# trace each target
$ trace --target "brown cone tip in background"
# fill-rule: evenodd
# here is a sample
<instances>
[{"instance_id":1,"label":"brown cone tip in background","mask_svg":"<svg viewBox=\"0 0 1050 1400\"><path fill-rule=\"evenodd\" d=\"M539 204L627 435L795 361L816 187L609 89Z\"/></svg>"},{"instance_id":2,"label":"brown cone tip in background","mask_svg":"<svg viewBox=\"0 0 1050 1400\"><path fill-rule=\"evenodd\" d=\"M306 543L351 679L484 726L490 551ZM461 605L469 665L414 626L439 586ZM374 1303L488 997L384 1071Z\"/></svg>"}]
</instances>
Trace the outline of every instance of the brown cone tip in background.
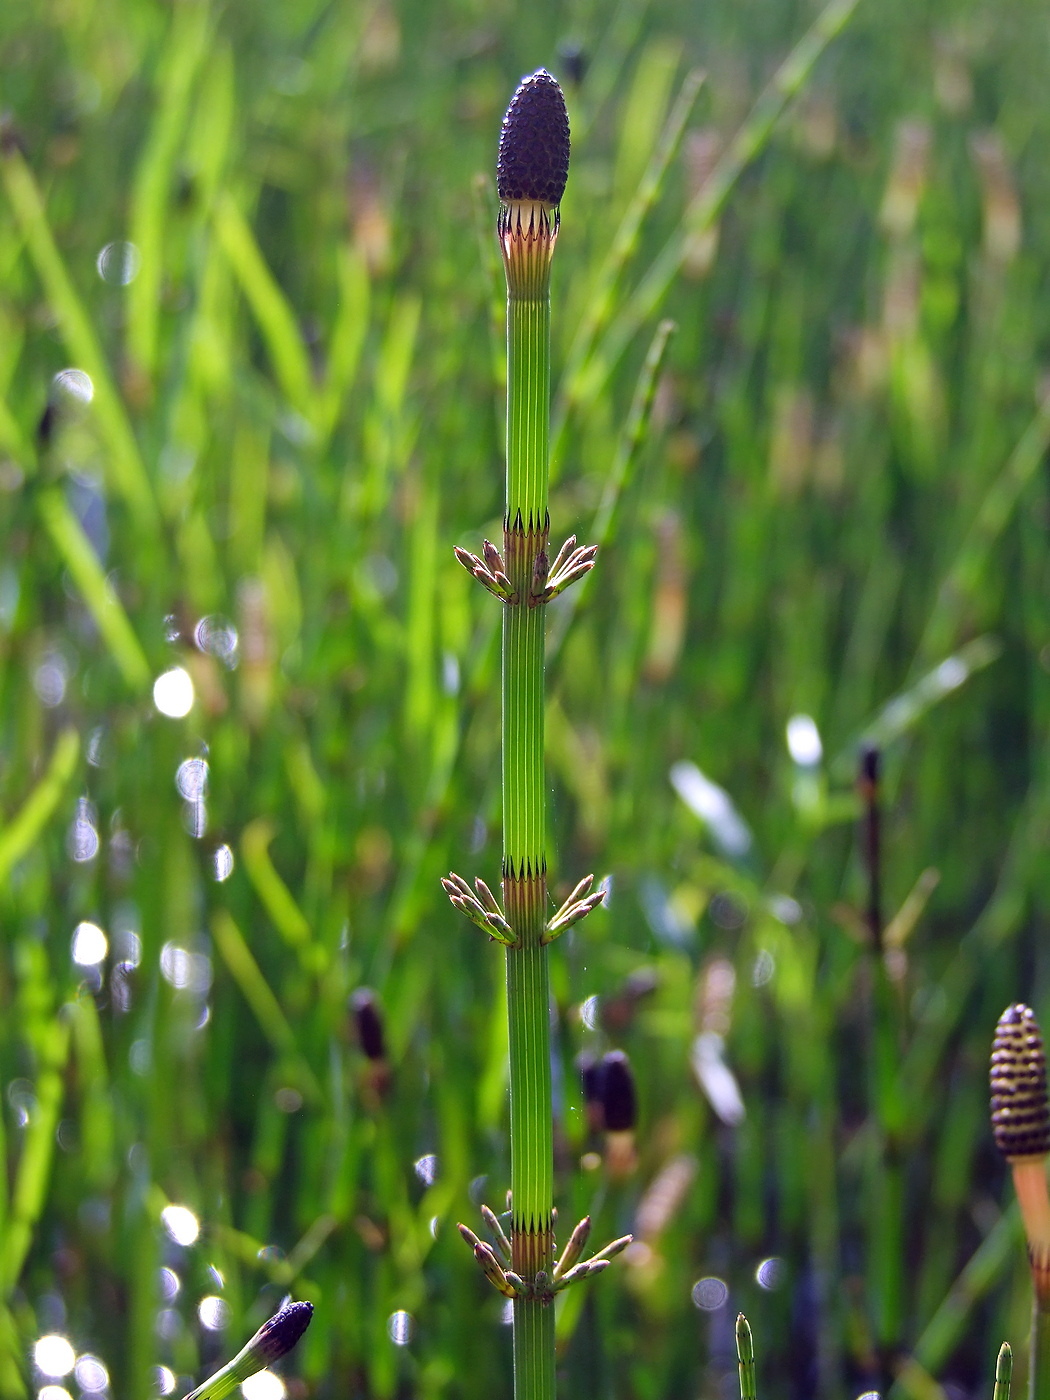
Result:
<instances>
[{"instance_id":1,"label":"brown cone tip in background","mask_svg":"<svg viewBox=\"0 0 1050 1400\"><path fill-rule=\"evenodd\" d=\"M381 1011L375 994L369 988L359 988L350 997L350 1006L355 1020L357 1035L362 1051L369 1060L380 1061L385 1058L385 1038Z\"/></svg>"},{"instance_id":2,"label":"brown cone tip in background","mask_svg":"<svg viewBox=\"0 0 1050 1400\"><path fill-rule=\"evenodd\" d=\"M605 1055L602 1061L602 1096L606 1129L611 1132L623 1132L633 1130L637 1120L637 1100L633 1075L628 1058L623 1051L613 1051Z\"/></svg>"},{"instance_id":3,"label":"brown cone tip in background","mask_svg":"<svg viewBox=\"0 0 1050 1400\"><path fill-rule=\"evenodd\" d=\"M867 744L861 749L860 762L860 778L862 783L873 786L877 785L879 779L880 759L880 751L875 745Z\"/></svg>"},{"instance_id":4,"label":"brown cone tip in background","mask_svg":"<svg viewBox=\"0 0 1050 1400\"><path fill-rule=\"evenodd\" d=\"M1007 1008L999 1019L993 1044L990 1070L992 1126L997 1147L1007 1159L1044 1156L1050 1152L1050 1105L1047 1092L1046 1058L1038 1024L1031 1007L1018 1003Z\"/></svg>"},{"instance_id":5,"label":"brown cone tip in background","mask_svg":"<svg viewBox=\"0 0 1050 1400\"><path fill-rule=\"evenodd\" d=\"M567 182L570 148L568 117L561 86L544 68L522 79L502 123L497 168L497 190L501 202L534 201L554 206L559 205Z\"/></svg>"}]
</instances>

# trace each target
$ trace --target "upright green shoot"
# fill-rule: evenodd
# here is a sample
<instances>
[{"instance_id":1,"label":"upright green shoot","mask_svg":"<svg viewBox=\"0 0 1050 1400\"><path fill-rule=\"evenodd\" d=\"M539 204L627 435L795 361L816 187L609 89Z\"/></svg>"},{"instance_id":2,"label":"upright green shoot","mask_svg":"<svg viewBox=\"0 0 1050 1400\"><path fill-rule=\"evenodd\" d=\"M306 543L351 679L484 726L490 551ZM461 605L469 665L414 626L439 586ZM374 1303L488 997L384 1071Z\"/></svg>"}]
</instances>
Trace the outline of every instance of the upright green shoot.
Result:
<instances>
[{"instance_id":1,"label":"upright green shoot","mask_svg":"<svg viewBox=\"0 0 1050 1400\"><path fill-rule=\"evenodd\" d=\"M1008 1343L1004 1342L1001 1347L997 1358L993 1396L993 1400L1010 1400L1012 1372L1012 1351Z\"/></svg>"},{"instance_id":2,"label":"upright green shoot","mask_svg":"<svg viewBox=\"0 0 1050 1400\"><path fill-rule=\"evenodd\" d=\"M747 1319L744 1314L739 1313L736 1322L736 1341L738 1360L739 1383L741 1400L757 1400L756 1375L752 1333Z\"/></svg>"},{"instance_id":3,"label":"upright green shoot","mask_svg":"<svg viewBox=\"0 0 1050 1400\"><path fill-rule=\"evenodd\" d=\"M568 174L569 130L563 95L557 82L542 69L522 81L503 122L497 178L500 207L497 230L507 281L508 374L506 506L503 552L485 540L482 557L457 549L461 564L504 604L502 667L503 820L502 908L480 878L473 889L454 873L443 883L453 903L506 948L511 1114L511 1226L508 1240L496 1221L495 1249L461 1226L486 1277L514 1303L514 1391L519 1400L555 1400L555 1328L551 1303L556 1292L589 1273L602 1270L626 1239L579 1263L590 1221L578 1225L559 1260L555 1258L549 977L547 943L602 901L602 891L591 892L591 877L582 880L553 918L547 919L544 752L544 604L594 566L595 547L578 548L572 536L551 563L549 556L550 269L559 229L558 207Z\"/></svg>"}]
</instances>

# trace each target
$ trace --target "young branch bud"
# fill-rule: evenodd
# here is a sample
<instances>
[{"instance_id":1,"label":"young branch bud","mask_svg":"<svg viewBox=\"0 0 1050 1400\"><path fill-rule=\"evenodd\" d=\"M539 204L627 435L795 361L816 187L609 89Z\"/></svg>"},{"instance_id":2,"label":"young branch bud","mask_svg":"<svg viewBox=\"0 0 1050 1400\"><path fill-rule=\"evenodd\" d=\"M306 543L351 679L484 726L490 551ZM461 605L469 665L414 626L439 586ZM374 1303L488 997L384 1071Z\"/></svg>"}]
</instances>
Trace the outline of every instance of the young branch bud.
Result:
<instances>
[{"instance_id":1,"label":"young branch bud","mask_svg":"<svg viewBox=\"0 0 1050 1400\"><path fill-rule=\"evenodd\" d=\"M511 926L498 909L486 908L464 880L453 871L449 876L442 878L441 883L453 906L460 910L478 927L492 938L508 946L515 946L516 936Z\"/></svg>"},{"instance_id":2,"label":"young branch bud","mask_svg":"<svg viewBox=\"0 0 1050 1400\"><path fill-rule=\"evenodd\" d=\"M559 1291L573 1284L590 1275L602 1272L608 1267L608 1260L589 1260L577 1264L559 1277L555 1284L555 1291Z\"/></svg>"},{"instance_id":3,"label":"young branch bud","mask_svg":"<svg viewBox=\"0 0 1050 1400\"><path fill-rule=\"evenodd\" d=\"M506 1235L498 1218L488 1206L482 1204L480 1208L482 1216L493 1236L497 1247L503 1255L506 1263L510 1264L512 1256L512 1244Z\"/></svg>"},{"instance_id":4,"label":"young branch bud","mask_svg":"<svg viewBox=\"0 0 1050 1400\"><path fill-rule=\"evenodd\" d=\"M506 573L505 563L499 549L486 539L483 542L483 554L486 565L493 574Z\"/></svg>"},{"instance_id":5,"label":"young branch bud","mask_svg":"<svg viewBox=\"0 0 1050 1400\"><path fill-rule=\"evenodd\" d=\"M570 535L561 547L550 566L550 575L556 575L564 564L570 555L575 550L577 537L574 535Z\"/></svg>"},{"instance_id":6,"label":"young branch bud","mask_svg":"<svg viewBox=\"0 0 1050 1400\"><path fill-rule=\"evenodd\" d=\"M554 1269L553 1276L555 1283L570 1269L576 1264L582 1254L591 1230L591 1220L589 1216L585 1216L575 1227Z\"/></svg>"},{"instance_id":7,"label":"young branch bud","mask_svg":"<svg viewBox=\"0 0 1050 1400\"><path fill-rule=\"evenodd\" d=\"M611 1242L596 1253L589 1262L593 1263L597 1261L609 1261L628 1247L633 1241L634 1235L626 1235Z\"/></svg>"},{"instance_id":8,"label":"young branch bud","mask_svg":"<svg viewBox=\"0 0 1050 1400\"><path fill-rule=\"evenodd\" d=\"M516 1286L510 1282L506 1273L501 1266L493 1249L483 1242L479 1241L474 1250L475 1257L487 1279L501 1294L512 1299L517 1296L518 1290Z\"/></svg>"},{"instance_id":9,"label":"young branch bud","mask_svg":"<svg viewBox=\"0 0 1050 1400\"><path fill-rule=\"evenodd\" d=\"M517 596L509 577L500 570L492 571L475 555L459 547L454 547L454 553L458 561L469 573L491 593L505 603L517 602Z\"/></svg>"},{"instance_id":10,"label":"young branch bud","mask_svg":"<svg viewBox=\"0 0 1050 1400\"><path fill-rule=\"evenodd\" d=\"M566 901L552 919L548 922L543 939L545 943L551 942L572 925L587 915L605 901L605 889L599 889L574 902ZM592 877L588 877L588 884Z\"/></svg>"},{"instance_id":11,"label":"young branch bud","mask_svg":"<svg viewBox=\"0 0 1050 1400\"><path fill-rule=\"evenodd\" d=\"M475 877L475 887L482 903L489 912L503 917L503 911L487 883L480 877Z\"/></svg>"}]
</instances>

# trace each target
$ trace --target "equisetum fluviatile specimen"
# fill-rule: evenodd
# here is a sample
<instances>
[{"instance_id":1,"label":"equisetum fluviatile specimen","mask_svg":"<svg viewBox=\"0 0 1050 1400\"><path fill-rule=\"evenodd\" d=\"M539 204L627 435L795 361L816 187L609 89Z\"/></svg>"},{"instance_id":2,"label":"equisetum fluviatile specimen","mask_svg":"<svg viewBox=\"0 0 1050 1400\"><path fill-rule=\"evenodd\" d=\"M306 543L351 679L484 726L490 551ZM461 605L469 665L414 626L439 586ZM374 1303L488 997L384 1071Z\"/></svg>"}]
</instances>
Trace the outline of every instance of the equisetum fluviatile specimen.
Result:
<instances>
[{"instance_id":1,"label":"equisetum fluviatile specimen","mask_svg":"<svg viewBox=\"0 0 1050 1400\"><path fill-rule=\"evenodd\" d=\"M561 87L542 69L522 81L503 120L497 168L498 238L506 274L508 366L506 503L502 551L486 539L479 555L457 548L458 561L503 605L502 698L503 826L502 903L480 877L472 885L454 872L443 882L451 902L505 949L510 1047L511 1149L511 1208L508 1234L491 1210L482 1210L492 1243L460 1227L487 1279L514 1304L514 1388L519 1400L553 1400L555 1390L553 1298L558 1291L603 1268L630 1240L619 1239L586 1260L581 1257L591 1228L588 1218L577 1224L559 1258L555 1248L548 944L603 901L590 875L580 881L552 917L548 917L544 759L544 606L593 567L597 550L570 537L550 558L548 501L550 362L550 271L560 225L559 207L569 171L569 124Z\"/></svg>"}]
</instances>

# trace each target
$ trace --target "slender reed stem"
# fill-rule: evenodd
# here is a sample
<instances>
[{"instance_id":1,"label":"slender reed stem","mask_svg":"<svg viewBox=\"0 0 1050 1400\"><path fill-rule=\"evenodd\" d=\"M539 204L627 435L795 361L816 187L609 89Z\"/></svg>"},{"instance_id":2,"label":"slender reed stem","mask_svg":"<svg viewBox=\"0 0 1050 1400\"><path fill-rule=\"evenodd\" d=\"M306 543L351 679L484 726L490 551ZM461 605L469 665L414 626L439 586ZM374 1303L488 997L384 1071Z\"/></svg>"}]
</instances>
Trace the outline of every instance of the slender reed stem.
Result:
<instances>
[{"instance_id":1,"label":"slender reed stem","mask_svg":"<svg viewBox=\"0 0 1050 1400\"><path fill-rule=\"evenodd\" d=\"M997 1359L993 1400L1010 1400L1012 1372L1012 1352L1008 1343L1004 1342L1001 1347Z\"/></svg>"},{"instance_id":2,"label":"slender reed stem","mask_svg":"<svg viewBox=\"0 0 1050 1400\"><path fill-rule=\"evenodd\" d=\"M1050 1400L1050 1312L1036 1294L1033 1302L1033 1306L1029 1364L1029 1385L1028 1390L1029 1400Z\"/></svg>"},{"instance_id":3,"label":"slender reed stem","mask_svg":"<svg viewBox=\"0 0 1050 1400\"><path fill-rule=\"evenodd\" d=\"M510 1042L512 1253L513 1269L531 1286L539 1271L553 1272L553 1142L547 949L542 945L546 908L546 871L544 826L544 608L529 604L539 556L547 557L547 452L549 385L549 300L545 292L542 298L508 299L508 376L507 509L504 559L519 602L504 609L503 646L503 712L504 908L518 945L507 949L507 987ZM522 1295L514 1301L515 1394L522 1400L554 1400L554 1313L548 1301Z\"/></svg>"},{"instance_id":4,"label":"slender reed stem","mask_svg":"<svg viewBox=\"0 0 1050 1400\"><path fill-rule=\"evenodd\" d=\"M740 1313L736 1319L736 1337L739 1384L741 1400L757 1400L756 1373L752 1334L746 1315Z\"/></svg>"},{"instance_id":5,"label":"slender reed stem","mask_svg":"<svg viewBox=\"0 0 1050 1400\"><path fill-rule=\"evenodd\" d=\"M514 1381L516 1400L555 1400L555 1338L550 1286L554 1265L553 1202L553 1146L548 956L544 941L547 903L544 804L544 609L538 600L547 579L550 362L550 264L558 229L556 208L568 169L568 127L561 90L542 70L523 82L505 118L498 174L501 207L498 229L508 285L507 493L503 560L514 598L504 608L502 689L503 719L504 912L515 937L506 951L510 1060L511 1134L511 1263L525 1287L514 1299ZM559 154L552 169L548 160L552 145Z\"/></svg>"},{"instance_id":6,"label":"slender reed stem","mask_svg":"<svg viewBox=\"0 0 1050 1400\"><path fill-rule=\"evenodd\" d=\"M1000 1348L1000 1353L995 1360L995 1388L991 1394L991 1400L1009 1400L1009 1383L1014 1375L1014 1352L1010 1351L1008 1341L1004 1341Z\"/></svg>"}]
</instances>

